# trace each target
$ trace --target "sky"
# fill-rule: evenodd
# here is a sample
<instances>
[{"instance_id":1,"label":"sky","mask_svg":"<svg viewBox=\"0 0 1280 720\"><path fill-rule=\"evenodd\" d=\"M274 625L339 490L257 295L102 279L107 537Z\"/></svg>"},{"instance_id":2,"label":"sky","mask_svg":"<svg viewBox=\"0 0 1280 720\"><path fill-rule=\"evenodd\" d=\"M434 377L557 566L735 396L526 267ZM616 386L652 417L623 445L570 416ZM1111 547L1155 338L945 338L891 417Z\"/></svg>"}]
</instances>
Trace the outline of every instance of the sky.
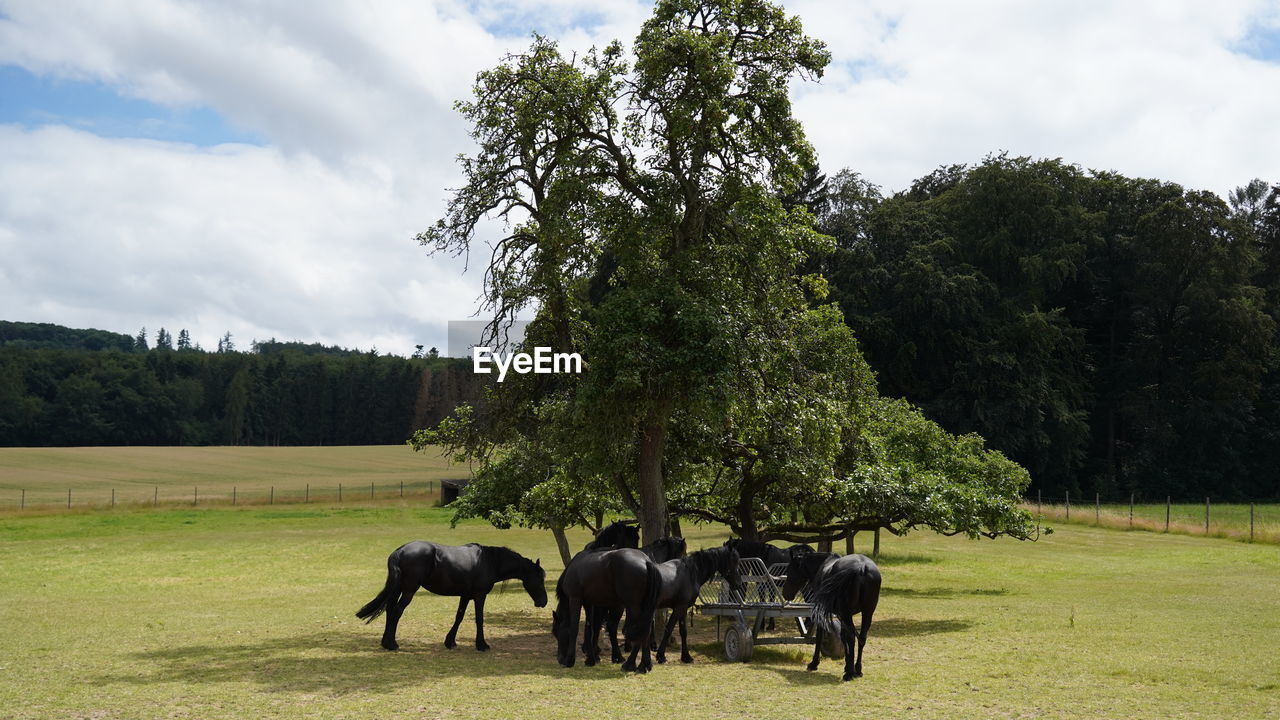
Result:
<instances>
[{"instance_id":1,"label":"sky","mask_svg":"<svg viewBox=\"0 0 1280 720\"><path fill-rule=\"evenodd\" d=\"M185 329L208 350L228 331L242 350L254 339L300 340L408 356L417 344L446 348L446 322L471 318L478 309L485 249L477 247L468 269L460 258L432 257L412 239L441 215L450 189L461 184L456 156L472 151L467 127L452 105L468 97L475 73L528 46L533 31L555 38L567 52L634 37L653 5L619 0L296 2L289 0L0 1L0 319L129 332ZM1169 180L1222 195L1256 177L1280 183L1280 0L1192 0L1029 2L1022 0L966 2L792 0L783 4L832 50L833 62L821 81L793 85L794 108L828 173L849 167L892 193L942 165L979 162L990 152L1056 158L1087 168Z\"/></svg>"}]
</instances>

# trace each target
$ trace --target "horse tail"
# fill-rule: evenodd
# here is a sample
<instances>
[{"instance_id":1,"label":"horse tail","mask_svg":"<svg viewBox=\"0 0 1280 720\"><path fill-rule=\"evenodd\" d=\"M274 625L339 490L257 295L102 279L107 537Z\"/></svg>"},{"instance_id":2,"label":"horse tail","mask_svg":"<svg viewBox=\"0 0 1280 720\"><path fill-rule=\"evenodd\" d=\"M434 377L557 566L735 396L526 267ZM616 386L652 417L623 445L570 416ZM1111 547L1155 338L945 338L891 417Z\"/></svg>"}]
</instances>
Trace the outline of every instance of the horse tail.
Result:
<instances>
[{"instance_id":1,"label":"horse tail","mask_svg":"<svg viewBox=\"0 0 1280 720\"><path fill-rule=\"evenodd\" d=\"M629 639L634 637L638 642L644 642L643 638L645 634L652 631L652 625L658 603L662 583L657 564L649 560L646 564L647 576L647 588L638 615L633 617L629 612L624 627L624 637Z\"/></svg>"},{"instance_id":2,"label":"horse tail","mask_svg":"<svg viewBox=\"0 0 1280 720\"><path fill-rule=\"evenodd\" d=\"M837 633L837 628L831 616L837 612L840 598L847 595L856 595L860 593L863 577L863 570L859 568L852 571L837 571L828 573L811 597L813 606L812 617L817 626L826 633Z\"/></svg>"},{"instance_id":3,"label":"horse tail","mask_svg":"<svg viewBox=\"0 0 1280 720\"><path fill-rule=\"evenodd\" d=\"M370 623L385 611L398 599L400 592L400 581L399 550L391 553L387 560L388 572L386 583L379 594L356 613L357 618L364 619L366 623Z\"/></svg>"}]
</instances>

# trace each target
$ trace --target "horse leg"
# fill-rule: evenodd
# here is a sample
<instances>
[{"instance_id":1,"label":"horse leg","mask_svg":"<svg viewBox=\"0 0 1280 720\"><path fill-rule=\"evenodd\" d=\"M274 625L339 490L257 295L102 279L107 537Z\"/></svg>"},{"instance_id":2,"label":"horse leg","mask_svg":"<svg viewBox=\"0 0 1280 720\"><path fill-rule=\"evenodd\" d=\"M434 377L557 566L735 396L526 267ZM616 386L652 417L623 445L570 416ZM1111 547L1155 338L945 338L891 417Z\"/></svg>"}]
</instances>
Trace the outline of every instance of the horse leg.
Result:
<instances>
[{"instance_id":1,"label":"horse leg","mask_svg":"<svg viewBox=\"0 0 1280 720\"><path fill-rule=\"evenodd\" d=\"M398 623L405 609L411 601L416 590L416 586L412 589L405 590L403 585L399 597L389 603L386 613L386 621L381 645L386 649L392 651L398 650L399 645L396 640Z\"/></svg>"},{"instance_id":2,"label":"horse leg","mask_svg":"<svg viewBox=\"0 0 1280 720\"><path fill-rule=\"evenodd\" d=\"M851 613L841 613L840 618L840 639L845 652L845 666L842 680L847 681L853 678L861 676L860 657L855 661L855 647L854 642L858 634L854 629Z\"/></svg>"},{"instance_id":3,"label":"horse leg","mask_svg":"<svg viewBox=\"0 0 1280 720\"><path fill-rule=\"evenodd\" d=\"M561 635L558 639L559 650L558 659L561 665L566 668L571 667L575 664L577 639L580 617L583 608L579 600L571 598L560 604L564 611L562 618Z\"/></svg>"},{"instance_id":4,"label":"horse leg","mask_svg":"<svg viewBox=\"0 0 1280 720\"><path fill-rule=\"evenodd\" d=\"M454 623L446 636L444 644L449 649L454 649L456 646L456 635L464 616L467 605L470 602L471 598L467 596L461 596Z\"/></svg>"},{"instance_id":5,"label":"horse leg","mask_svg":"<svg viewBox=\"0 0 1280 720\"><path fill-rule=\"evenodd\" d=\"M815 619L815 646L813 658L806 669L811 672L816 671L819 666L824 632L823 631L820 623Z\"/></svg>"},{"instance_id":6,"label":"horse leg","mask_svg":"<svg viewBox=\"0 0 1280 720\"><path fill-rule=\"evenodd\" d=\"M857 658L854 670L854 677L862 677L862 656L869 629L871 625L876 602L871 602L869 606L864 606L861 612L862 615L860 629L857 636Z\"/></svg>"},{"instance_id":7,"label":"horse leg","mask_svg":"<svg viewBox=\"0 0 1280 720\"><path fill-rule=\"evenodd\" d=\"M619 646L618 637L618 627L622 614L619 610L611 608L607 610L607 630L611 646L611 662L615 664L622 663L624 659L623 653Z\"/></svg>"},{"instance_id":8,"label":"horse leg","mask_svg":"<svg viewBox=\"0 0 1280 720\"><path fill-rule=\"evenodd\" d=\"M586 623L582 646L584 654L584 666L594 666L599 663L600 653L599 636L605 610L599 606L591 606L586 609Z\"/></svg>"},{"instance_id":9,"label":"horse leg","mask_svg":"<svg viewBox=\"0 0 1280 720\"><path fill-rule=\"evenodd\" d=\"M679 615L679 627L681 639L681 663L688 664L694 661L688 650L687 635L687 627L686 623L689 609L687 606Z\"/></svg>"},{"instance_id":10,"label":"horse leg","mask_svg":"<svg viewBox=\"0 0 1280 720\"><path fill-rule=\"evenodd\" d=\"M475 646L478 651L487 651L490 647L485 640L484 636L483 615L485 601L487 596L483 594L478 596L474 600L474 606L476 630Z\"/></svg>"},{"instance_id":11,"label":"horse leg","mask_svg":"<svg viewBox=\"0 0 1280 720\"><path fill-rule=\"evenodd\" d=\"M662 664L666 663L665 650L671 638L674 627L677 621L677 616L674 610L673 610L666 624L661 640L657 646L656 655L656 659L657 663ZM684 634L684 627L681 623L682 638ZM684 656L682 654L682 662Z\"/></svg>"}]
</instances>

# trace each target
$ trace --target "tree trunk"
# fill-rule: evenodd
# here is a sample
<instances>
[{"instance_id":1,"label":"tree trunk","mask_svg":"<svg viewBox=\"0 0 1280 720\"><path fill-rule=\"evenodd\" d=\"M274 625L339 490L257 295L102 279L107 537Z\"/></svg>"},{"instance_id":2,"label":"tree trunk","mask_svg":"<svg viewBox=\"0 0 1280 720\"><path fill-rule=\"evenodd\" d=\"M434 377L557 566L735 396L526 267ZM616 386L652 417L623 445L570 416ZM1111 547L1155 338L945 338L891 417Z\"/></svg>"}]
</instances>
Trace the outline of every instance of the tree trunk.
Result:
<instances>
[{"instance_id":1,"label":"tree trunk","mask_svg":"<svg viewBox=\"0 0 1280 720\"><path fill-rule=\"evenodd\" d=\"M572 557L566 535L563 527L556 526L550 529L554 537L564 566L567 567Z\"/></svg>"},{"instance_id":2,"label":"tree trunk","mask_svg":"<svg viewBox=\"0 0 1280 720\"><path fill-rule=\"evenodd\" d=\"M674 537L683 537L682 531L679 519L679 517L672 515L669 519L669 523L670 535Z\"/></svg>"},{"instance_id":3,"label":"tree trunk","mask_svg":"<svg viewBox=\"0 0 1280 720\"><path fill-rule=\"evenodd\" d=\"M846 544L846 554L849 555L855 554L855 543L854 538L857 532L850 532L846 538L845 542Z\"/></svg>"},{"instance_id":4,"label":"tree trunk","mask_svg":"<svg viewBox=\"0 0 1280 720\"><path fill-rule=\"evenodd\" d=\"M662 466L671 400L664 396L644 421L641 431L638 472L640 523L643 534L642 543L647 544L664 536L667 529L668 517Z\"/></svg>"},{"instance_id":5,"label":"tree trunk","mask_svg":"<svg viewBox=\"0 0 1280 720\"><path fill-rule=\"evenodd\" d=\"M828 539L818 541L818 552L832 552L833 542L829 539Z\"/></svg>"}]
</instances>

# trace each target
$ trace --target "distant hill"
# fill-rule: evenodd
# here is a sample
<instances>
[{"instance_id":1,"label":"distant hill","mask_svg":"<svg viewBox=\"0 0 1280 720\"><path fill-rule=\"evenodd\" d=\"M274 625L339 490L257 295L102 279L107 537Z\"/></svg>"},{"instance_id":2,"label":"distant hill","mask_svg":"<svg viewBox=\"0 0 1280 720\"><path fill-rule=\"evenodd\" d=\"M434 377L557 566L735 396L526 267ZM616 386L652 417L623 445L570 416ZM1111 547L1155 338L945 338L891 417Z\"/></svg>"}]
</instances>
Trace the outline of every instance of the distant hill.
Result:
<instances>
[{"instance_id":1,"label":"distant hill","mask_svg":"<svg viewBox=\"0 0 1280 720\"><path fill-rule=\"evenodd\" d=\"M130 335L95 329L75 329L48 323L13 322L0 320L0 346L7 346L36 349L69 349L99 351L104 350L116 350L124 352L133 352L136 340Z\"/></svg>"}]
</instances>

